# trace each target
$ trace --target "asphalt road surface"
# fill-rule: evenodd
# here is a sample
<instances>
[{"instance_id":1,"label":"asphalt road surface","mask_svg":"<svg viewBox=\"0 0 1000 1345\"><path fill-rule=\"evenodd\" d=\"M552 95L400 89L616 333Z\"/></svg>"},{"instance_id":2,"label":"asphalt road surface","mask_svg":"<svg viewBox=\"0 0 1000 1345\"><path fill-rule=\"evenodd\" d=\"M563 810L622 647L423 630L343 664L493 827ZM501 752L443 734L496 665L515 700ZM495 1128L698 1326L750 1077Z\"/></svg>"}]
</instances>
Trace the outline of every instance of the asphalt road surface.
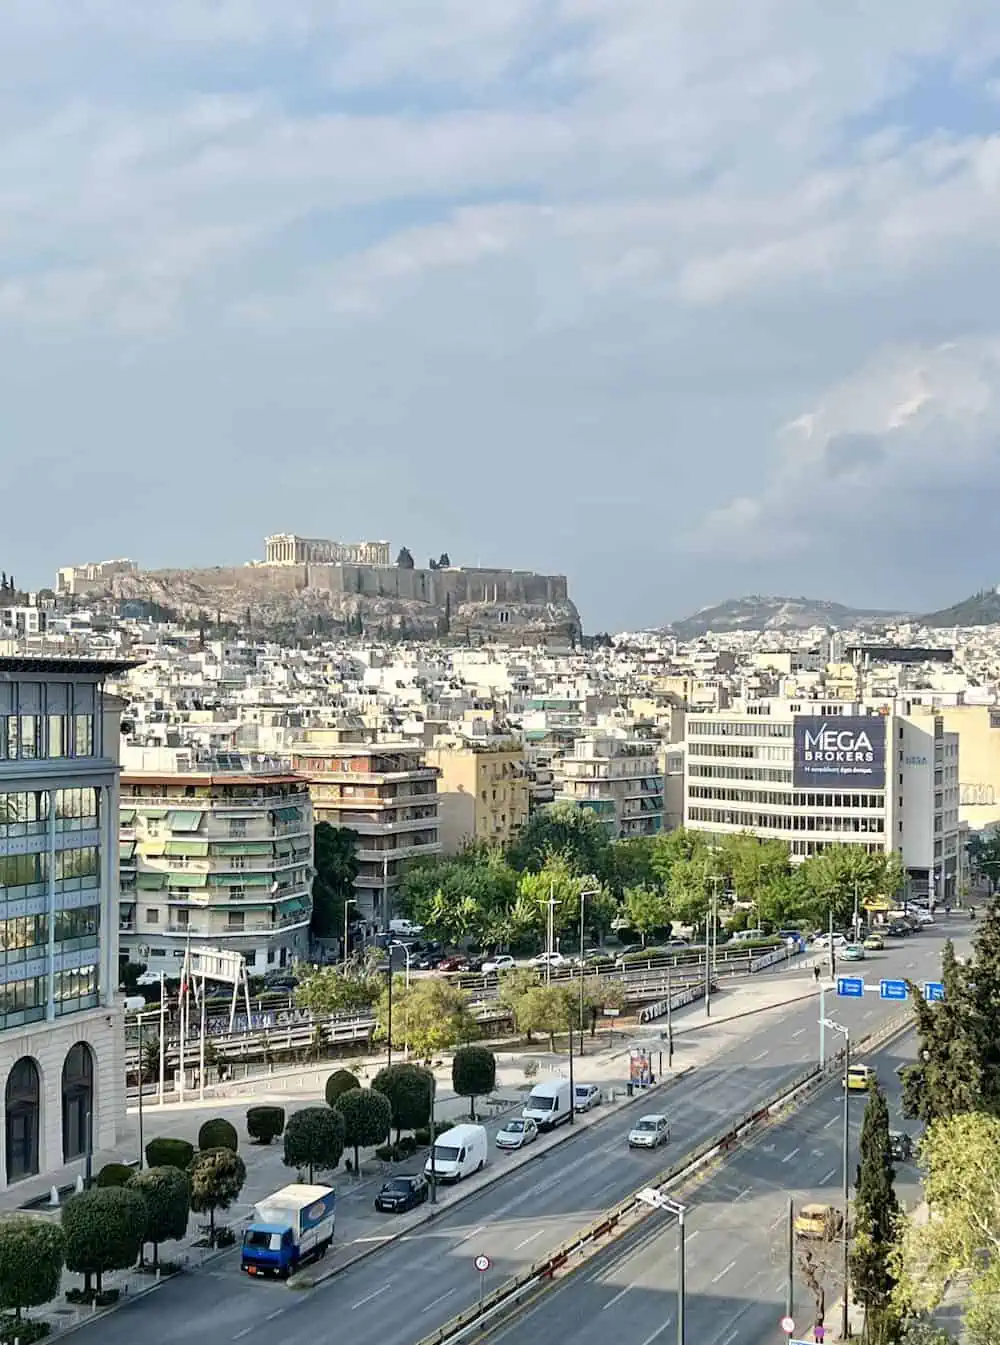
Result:
<instances>
[{"instance_id":1,"label":"asphalt road surface","mask_svg":"<svg viewBox=\"0 0 1000 1345\"><path fill-rule=\"evenodd\" d=\"M482 1253L492 1260L483 1286L489 1291L536 1260L669 1165L676 1158L808 1067L818 1055L817 998L762 1015L755 1033L648 1104L669 1111L673 1132L670 1144L653 1153L629 1152L624 1141L628 1126L644 1109L641 1103L585 1129L544 1156L312 1290L296 1294L279 1284L252 1282L240 1274L236 1253L221 1258L205 1270L168 1281L150 1297L130 1303L83 1332L99 1332L100 1345L133 1345L138 1335L146 1345L183 1340L186 1345L220 1345L244 1339L248 1345L310 1345L329 1336L335 1320L354 1345L412 1345L477 1299L483 1281L473 1262ZM841 1096L835 1089L801 1117L813 1118L807 1135L799 1116L774 1134L775 1151L753 1148L724 1170L713 1201L699 1195L698 1220L716 1214L716 1224L691 1222L689 1241L689 1341L752 1344L768 1324L773 1342L779 1273L767 1250L776 1235L766 1231L792 1180L803 1192L822 1189L838 1180L840 1131L827 1122ZM943 937L968 932L968 922L957 920L923 932L852 968L874 985L882 975L935 979ZM637 1313L639 1322L622 1340L655 1339L673 1308L673 1232L656 1241L648 1263L658 1289L626 1294L614 1308ZM595 1298L591 1307L575 1301L576 1289L558 1289L551 1301L569 1303L575 1334L602 1329L602 1343L620 1322L603 1314L608 1301L626 1282L610 1290L590 1280L601 1273L597 1263L581 1282ZM876 993L858 1001L827 997L827 1009L860 1037L902 1006L880 1001ZM751 1273L760 1278L761 1300L746 1301ZM756 1191L770 1199L758 1207Z\"/></svg>"}]
</instances>

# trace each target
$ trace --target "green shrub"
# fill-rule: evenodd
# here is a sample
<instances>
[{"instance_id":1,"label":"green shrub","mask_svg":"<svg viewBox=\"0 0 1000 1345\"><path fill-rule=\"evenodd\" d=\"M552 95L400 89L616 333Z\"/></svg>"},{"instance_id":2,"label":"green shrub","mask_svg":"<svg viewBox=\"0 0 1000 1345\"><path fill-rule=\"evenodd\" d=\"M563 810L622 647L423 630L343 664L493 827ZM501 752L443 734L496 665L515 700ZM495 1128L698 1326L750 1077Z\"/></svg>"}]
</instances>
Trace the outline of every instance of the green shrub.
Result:
<instances>
[{"instance_id":1,"label":"green shrub","mask_svg":"<svg viewBox=\"0 0 1000 1345\"><path fill-rule=\"evenodd\" d=\"M224 1148L237 1153L239 1146L238 1134L234 1126L227 1120L223 1118L212 1118L205 1122L200 1128L198 1136L198 1149L203 1151Z\"/></svg>"},{"instance_id":2,"label":"green shrub","mask_svg":"<svg viewBox=\"0 0 1000 1345\"><path fill-rule=\"evenodd\" d=\"M11 1345L15 1340L21 1345L31 1345L49 1335L51 1331L51 1323L37 1319L16 1318L13 1314L1 1314L0 1319L0 1341L5 1345Z\"/></svg>"},{"instance_id":3,"label":"green shrub","mask_svg":"<svg viewBox=\"0 0 1000 1345\"><path fill-rule=\"evenodd\" d=\"M120 1163L110 1163L103 1166L96 1178L96 1185L100 1188L111 1188L124 1186L134 1174L135 1169L131 1165Z\"/></svg>"},{"instance_id":4,"label":"green shrub","mask_svg":"<svg viewBox=\"0 0 1000 1345\"><path fill-rule=\"evenodd\" d=\"M15 1317L20 1318L23 1310L50 1302L58 1294L64 1263L64 1239L61 1227L39 1219L23 1215L14 1215L0 1220L0 1309L13 1310Z\"/></svg>"},{"instance_id":5,"label":"green shrub","mask_svg":"<svg viewBox=\"0 0 1000 1345\"><path fill-rule=\"evenodd\" d=\"M195 1147L186 1140L169 1137L157 1137L147 1143L145 1152L147 1164L150 1169L166 1167L175 1168L186 1173L194 1157Z\"/></svg>"},{"instance_id":6,"label":"green shrub","mask_svg":"<svg viewBox=\"0 0 1000 1345\"><path fill-rule=\"evenodd\" d=\"M391 1144L384 1144L379 1146L375 1150L375 1154L376 1158L382 1161L393 1161L395 1154L395 1146Z\"/></svg>"},{"instance_id":7,"label":"green shrub","mask_svg":"<svg viewBox=\"0 0 1000 1345\"><path fill-rule=\"evenodd\" d=\"M356 1076L348 1070L341 1068L328 1077L325 1087L325 1098L328 1106L333 1107L340 1096L347 1092L360 1088L360 1083Z\"/></svg>"},{"instance_id":8,"label":"green shrub","mask_svg":"<svg viewBox=\"0 0 1000 1345\"><path fill-rule=\"evenodd\" d=\"M412 1136L403 1136L397 1141L395 1146L401 1159L411 1156L416 1152L417 1146L416 1139Z\"/></svg>"},{"instance_id":9,"label":"green shrub","mask_svg":"<svg viewBox=\"0 0 1000 1345\"><path fill-rule=\"evenodd\" d=\"M251 1140L267 1145L283 1133L285 1125L285 1112L282 1107L262 1105L248 1108L246 1116L247 1131Z\"/></svg>"}]
</instances>

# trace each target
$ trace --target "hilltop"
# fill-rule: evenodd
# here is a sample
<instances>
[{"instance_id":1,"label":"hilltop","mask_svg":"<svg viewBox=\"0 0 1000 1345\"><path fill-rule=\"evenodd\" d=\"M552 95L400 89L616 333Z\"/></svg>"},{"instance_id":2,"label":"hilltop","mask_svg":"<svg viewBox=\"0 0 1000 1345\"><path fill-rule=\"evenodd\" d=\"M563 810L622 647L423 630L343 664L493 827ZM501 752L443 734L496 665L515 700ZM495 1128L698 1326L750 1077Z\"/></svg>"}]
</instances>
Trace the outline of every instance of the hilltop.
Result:
<instances>
[{"instance_id":1,"label":"hilltop","mask_svg":"<svg viewBox=\"0 0 1000 1345\"><path fill-rule=\"evenodd\" d=\"M932 628L964 627L981 626L1000 624L1000 594L995 587L979 592L944 609L927 614L919 619L922 624Z\"/></svg>"},{"instance_id":2,"label":"hilltop","mask_svg":"<svg viewBox=\"0 0 1000 1345\"><path fill-rule=\"evenodd\" d=\"M839 603L811 598L750 595L704 608L690 616L670 624L666 630L683 640L695 639L710 632L805 630L816 626L838 629L853 628L892 620L902 615L888 611L852 608Z\"/></svg>"}]
</instances>

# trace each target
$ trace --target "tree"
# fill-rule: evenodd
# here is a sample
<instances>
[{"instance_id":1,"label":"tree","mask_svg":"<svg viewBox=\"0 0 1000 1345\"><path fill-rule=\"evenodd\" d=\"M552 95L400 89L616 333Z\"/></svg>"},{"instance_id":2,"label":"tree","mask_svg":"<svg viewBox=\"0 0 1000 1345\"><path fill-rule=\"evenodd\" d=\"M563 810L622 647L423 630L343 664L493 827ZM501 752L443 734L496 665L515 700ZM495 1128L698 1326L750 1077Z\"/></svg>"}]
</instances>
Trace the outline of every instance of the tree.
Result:
<instances>
[{"instance_id":1,"label":"tree","mask_svg":"<svg viewBox=\"0 0 1000 1345\"><path fill-rule=\"evenodd\" d=\"M523 1025L520 1005L525 996L541 984L539 973L531 968L516 968L502 973L499 979L498 992L499 1003L510 1012L517 1029L525 1032L530 1042L531 1030Z\"/></svg>"},{"instance_id":2,"label":"tree","mask_svg":"<svg viewBox=\"0 0 1000 1345\"><path fill-rule=\"evenodd\" d=\"M381 1069L372 1082L372 1089L387 1097L390 1104L392 1120L398 1142L402 1130L414 1130L428 1126L430 1122L435 1083L433 1074L423 1067L409 1063L400 1063Z\"/></svg>"},{"instance_id":3,"label":"tree","mask_svg":"<svg viewBox=\"0 0 1000 1345\"><path fill-rule=\"evenodd\" d=\"M296 1005L317 1014L329 1014L348 1011L369 1009L377 1000L382 987L382 978L366 965L350 965L346 971L340 966L317 967L307 972L300 980L295 990Z\"/></svg>"},{"instance_id":4,"label":"tree","mask_svg":"<svg viewBox=\"0 0 1000 1345\"><path fill-rule=\"evenodd\" d=\"M399 551L396 560L396 565L398 568L412 570L414 567L414 560L411 552L406 546L402 546Z\"/></svg>"},{"instance_id":5,"label":"tree","mask_svg":"<svg viewBox=\"0 0 1000 1345\"><path fill-rule=\"evenodd\" d=\"M780 840L762 840L750 831L723 837L717 850L717 862L719 870L726 880L728 887L740 900L758 902L766 891L789 874L791 866L790 851L787 843Z\"/></svg>"},{"instance_id":6,"label":"tree","mask_svg":"<svg viewBox=\"0 0 1000 1345\"><path fill-rule=\"evenodd\" d=\"M890 1301L895 1282L891 1262L899 1231L900 1208L894 1189L895 1172L891 1153L889 1113L884 1092L876 1085L869 1092L861 1129L855 1202L856 1230L851 1257L851 1272L855 1298L865 1308L865 1339L873 1345L887 1345L895 1333L896 1315Z\"/></svg>"},{"instance_id":7,"label":"tree","mask_svg":"<svg viewBox=\"0 0 1000 1345\"><path fill-rule=\"evenodd\" d=\"M996 1310L1000 1280L1000 1118L980 1113L967 1113L931 1122L921 1142L920 1157L925 1173L924 1192L931 1216L923 1221L907 1220L896 1265L899 1278L894 1301L904 1316L918 1315L938 1306L949 1281L959 1274L969 1280L970 1305L966 1319L969 1326L974 1325L983 1345L998 1340Z\"/></svg>"},{"instance_id":8,"label":"tree","mask_svg":"<svg viewBox=\"0 0 1000 1345\"><path fill-rule=\"evenodd\" d=\"M361 1174L359 1152L360 1148L380 1145L387 1139L392 1123L392 1109L389 1099L383 1093L370 1089L358 1088L344 1093L336 1100L335 1107L343 1118L345 1129L345 1143L353 1148L355 1172Z\"/></svg>"},{"instance_id":9,"label":"tree","mask_svg":"<svg viewBox=\"0 0 1000 1345\"><path fill-rule=\"evenodd\" d=\"M1000 882L1000 836L994 832L976 832L969 837L968 852L972 869L978 875L986 879L991 893L995 893Z\"/></svg>"},{"instance_id":10,"label":"tree","mask_svg":"<svg viewBox=\"0 0 1000 1345\"><path fill-rule=\"evenodd\" d=\"M45 1221L27 1216L11 1216L0 1221L0 1309L13 1310L16 1320L21 1321L23 1310L50 1302L58 1293L64 1261L64 1236L61 1228Z\"/></svg>"},{"instance_id":11,"label":"tree","mask_svg":"<svg viewBox=\"0 0 1000 1345\"><path fill-rule=\"evenodd\" d=\"M211 1150L225 1147L237 1153L239 1146L238 1134L234 1126L224 1118L213 1118L203 1123L199 1130L198 1137L198 1150Z\"/></svg>"},{"instance_id":12,"label":"tree","mask_svg":"<svg viewBox=\"0 0 1000 1345\"><path fill-rule=\"evenodd\" d=\"M494 1052L485 1047L477 1045L464 1045L455 1052L452 1064L452 1085L457 1096L470 1098L470 1119L476 1121L475 1100L477 1096L489 1095L496 1087L496 1058Z\"/></svg>"},{"instance_id":13,"label":"tree","mask_svg":"<svg viewBox=\"0 0 1000 1345\"><path fill-rule=\"evenodd\" d=\"M657 837L635 837L612 842L608 849L603 875L604 880L615 895L621 898L627 889L632 887L645 888L663 887L654 871L652 863Z\"/></svg>"},{"instance_id":14,"label":"tree","mask_svg":"<svg viewBox=\"0 0 1000 1345\"><path fill-rule=\"evenodd\" d=\"M713 892L717 891L720 877L713 852L704 846L695 850L689 858L677 858L671 866L668 890L671 918L684 925L697 927L707 923Z\"/></svg>"},{"instance_id":15,"label":"tree","mask_svg":"<svg viewBox=\"0 0 1000 1345\"><path fill-rule=\"evenodd\" d=\"M196 1213L209 1212L209 1244L214 1246L216 1238L215 1213L216 1209L227 1210L240 1194L246 1181L247 1173L245 1164L238 1154L228 1147L199 1151L190 1167L191 1191L191 1209Z\"/></svg>"},{"instance_id":16,"label":"tree","mask_svg":"<svg viewBox=\"0 0 1000 1345\"><path fill-rule=\"evenodd\" d=\"M584 984L584 1001L585 1013L589 1016L590 1033L592 1037L596 1035L598 1021L604 1009L616 1009L620 1012L625 1006L625 987L621 981L598 977L588 977ZM586 1024L581 1024L582 1031Z\"/></svg>"},{"instance_id":17,"label":"tree","mask_svg":"<svg viewBox=\"0 0 1000 1345\"><path fill-rule=\"evenodd\" d=\"M156 1137L147 1143L145 1151L146 1162L150 1169L159 1169L163 1167L173 1167L185 1173L194 1157L195 1149L191 1143L183 1139L172 1137Z\"/></svg>"},{"instance_id":18,"label":"tree","mask_svg":"<svg viewBox=\"0 0 1000 1345\"><path fill-rule=\"evenodd\" d=\"M393 985L392 1046L401 1048L407 1043L418 1058L426 1059L461 1042L473 1039L477 1034L477 1025L468 1008L469 995L457 986L441 978L426 978L413 981L408 990L397 977ZM388 1031L388 994L387 989L378 1004L376 1036L384 1041Z\"/></svg>"},{"instance_id":19,"label":"tree","mask_svg":"<svg viewBox=\"0 0 1000 1345\"><path fill-rule=\"evenodd\" d=\"M159 1245L164 1241L180 1239L186 1235L190 1209L191 1189L188 1174L172 1166L151 1167L136 1173L124 1189L137 1191L144 1199L146 1214L142 1243L151 1243L153 1247L153 1266L158 1266Z\"/></svg>"},{"instance_id":20,"label":"tree","mask_svg":"<svg viewBox=\"0 0 1000 1345\"><path fill-rule=\"evenodd\" d=\"M281 1106L261 1105L248 1108L246 1115L247 1132L251 1140L264 1145L268 1145L283 1133L285 1122L285 1111Z\"/></svg>"},{"instance_id":21,"label":"tree","mask_svg":"<svg viewBox=\"0 0 1000 1345\"><path fill-rule=\"evenodd\" d=\"M145 1235L147 1213L143 1196L138 1190L110 1187L93 1187L71 1197L62 1208L61 1215L66 1269L85 1276L85 1294L90 1295L92 1276L96 1277L96 1291L101 1294L103 1273L135 1266Z\"/></svg>"},{"instance_id":22,"label":"tree","mask_svg":"<svg viewBox=\"0 0 1000 1345\"><path fill-rule=\"evenodd\" d=\"M511 866L518 871L538 872L554 854L563 856L571 874L578 876L597 876L605 871L610 843L606 830L594 813L567 802L547 805L532 815L509 848L508 857Z\"/></svg>"},{"instance_id":23,"label":"tree","mask_svg":"<svg viewBox=\"0 0 1000 1345\"><path fill-rule=\"evenodd\" d=\"M799 867L798 875L803 891L803 899L811 920L816 925L824 925L832 912L835 925L846 925L852 920L856 902L862 915L866 902L879 897L892 898L902 885L903 873L898 854L872 854L855 845L832 845L805 860Z\"/></svg>"},{"instance_id":24,"label":"tree","mask_svg":"<svg viewBox=\"0 0 1000 1345\"><path fill-rule=\"evenodd\" d=\"M631 928L640 934L643 946L645 946L649 935L655 931L663 929L670 924L670 902L665 892L645 887L629 887L624 894L624 914Z\"/></svg>"},{"instance_id":25,"label":"tree","mask_svg":"<svg viewBox=\"0 0 1000 1345\"><path fill-rule=\"evenodd\" d=\"M515 1015L516 1027L530 1038L531 1032L546 1033L549 1037L551 1050L555 1052L555 1034L568 1029L569 1025L576 1022L577 1002L572 990L561 984L537 985L523 995L518 1004Z\"/></svg>"},{"instance_id":26,"label":"tree","mask_svg":"<svg viewBox=\"0 0 1000 1345\"><path fill-rule=\"evenodd\" d=\"M447 552L442 552L436 566L440 569L450 568L451 564L450 558Z\"/></svg>"},{"instance_id":27,"label":"tree","mask_svg":"<svg viewBox=\"0 0 1000 1345\"><path fill-rule=\"evenodd\" d=\"M815 1325L824 1323L826 1307L826 1291L829 1281L838 1277L841 1269L842 1229L841 1216L831 1208L828 1213L821 1237L799 1240L797 1247L797 1264L803 1279L813 1298Z\"/></svg>"},{"instance_id":28,"label":"tree","mask_svg":"<svg viewBox=\"0 0 1000 1345\"><path fill-rule=\"evenodd\" d=\"M354 883L360 869L357 853L359 834L349 828L332 826L323 820L314 827L314 854L313 865L315 872L312 889L313 903L311 930L313 937L327 939L343 936L345 901L352 896Z\"/></svg>"},{"instance_id":29,"label":"tree","mask_svg":"<svg viewBox=\"0 0 1000 1345\"><path fill-rule=\"evenodd\" d=\"M355 1074L345 1068L340 1068L327 1078L324 1091L325 1100L328 1106L333 1107L340 1096L349 1091L360 1088L360 1081Z\"/></svg>"},{"instance_id":30,"label":"tree","mask_svg":"<svg viewBox=\"0 0 1000 1345\"><path fill-rule=\"evenodd\" d=\"M708 850L708 841L704 834L687 828L678 828L671 831L662 833L655 838L649 865L664 889L670 889L674 866L679 862L688 861Z\"/></svg>"},{"instance_id":31,"label":"tree","mask_svg":"<svg viewBox=\"0 0 1000 1345\"><path fill-rule=\"evenodd\" d=\"M416 862L408 865L404 873L397 907L405 916L422 924L431 936L447 943L460 943L469 938L482 945L505 944L512 936L511 912L516 901L518 878L499 850L470 847L453 859Z\"/></svg>"},{"instance_id":32,"label":"tree","mask_svg":"<svg viewBox=\"0 0 1000 1345\"><path fill-rule=\"evenodd\" d=\"M948 940L942 954L943 1001L928 1004L918 988L911 985L911 1002L916 1022L919 1044L917 1063L904 1067L902 1098L904 1114L927 1123L959 1113L981 1109L984 1101L983 1052L975 1022L975 1006L970 991L969 970L957 961L952 943Z\"/></svg>"},{"instance_id":33,"label":"tree","mask_svg":"<svg viewBox=\"0 0 1000 1345\"><path fill-rule=\"evenodd\" d=\"M283 1144L283 1162L286 1167L308 1170L308 1181L313 1183L315 1171L332 1171L337 1167L342 1156L345 1142L344 1117L332 1107L307 1107L293 1113L286 1123Z\"/></svg>"}]
</instances>

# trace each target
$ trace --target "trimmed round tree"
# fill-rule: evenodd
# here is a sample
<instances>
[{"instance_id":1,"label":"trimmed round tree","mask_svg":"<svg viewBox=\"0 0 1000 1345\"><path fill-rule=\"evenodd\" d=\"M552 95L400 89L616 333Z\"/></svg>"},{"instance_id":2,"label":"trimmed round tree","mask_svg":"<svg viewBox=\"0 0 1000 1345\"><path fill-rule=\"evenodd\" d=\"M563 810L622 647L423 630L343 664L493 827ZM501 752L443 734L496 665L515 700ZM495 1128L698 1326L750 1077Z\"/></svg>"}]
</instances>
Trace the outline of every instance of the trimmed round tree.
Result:
<instances>
[{"instance_id":1,"label":"trimmed round tree","mask_svg":"<svg viewBox=\"0 0 1000 1345\"><path fill-rule=\"evenodd\" d=\"M196 1155L190 1168L191 1190L191 1209L196 1213L208 1212L210 1217L209 1237L210 1245L214 1246L216 1237L215 1214L216 1209L227 1210L240 1194L246 1181L247 1172L243 1159L229 1147L220 1147L212 1150L203 1150Z\"/></svg>"},{"instance_id":2,"label":"trimmed round tree","mask_svg":"<svg viewBox=\"0 0 1000 1345\"><path fill-rule=\"evenodd\" d=\"M372 1147L382 1144L388 1137L392 1123L392 1109L389 1099L383 1093L369 1089L358 1088L344 1093L336 1101L335 1108L342 1115L345 1125L345 1143L354 1149L355 1172L360 1173L359 1149L363 1147Z\"/></svg>"},{"instance_id":3,"label":"trimmed round tree","mask_svg":"<svg viewBox=\"0 0 1000 1345\"><path fill-rule=\"evenodd\" d=\"M229 1121L223 1118L212 1118L204 1123L201 1127L198 1135L198 1149L202 1151L221 1149L228 1149L237 1153L239 1146L239 1141L236 1129Z\"/></svg>"},{"instance_id":4,"label":"trimmed round tree","mask_svg":"<svg viewBox=\"0 0 1000 1345\"><path fill-rule=\"evenodd\" d=\"M398 1142L402 1130L415 1130L429 1126L434 1090L434 1077L431 1071L421 1066L408 1063L400 1063L381 1069L372 1082L372 1089L387 1097L391 1105L392 1121Z\"/></svg>"},{"instance_id":5,"label":"trimmed round tree","mask_svg":"<svg viewBox=\"0 0 1000 1345\"><path fill-rule=\"evenodd\" d=\"M360 1080L350 1071L341 1067L327 1078L325 1089L325 1097L328 1106L333 1107L338 1099L343 1093L360 1088Z\"/></svg>"},{"instance_id":6,"label":"trimmed round tree","mask_svg":"<svg viewBox=\"0 0 1000 1345\"><path fill-rule=\"evenodd\" d=\"M98 1186L72 1196L62 1208L61 1221L64 1238L66 1269L84 1276L87 1295L91 1290L91 1279L95 1276L97 1293L101 1294L103 1273L134 1267L141 1249L146 1228L147 1208L142 1194L134 1189Z\"/></svg>"},{"instance_id":7,"label":"trimmed round tree","mask_svg":"<svg viewBox=\"0 0 1000 1345\"><path fill-rule=\"evenodd\" d=\"M125 1186L136 1171L130 1165L112 1162L102 1167L96 1178L96 1186L103 1188L115 1188Z\"/></svg>"},{"instance_id":8,"label":"trimmed round tree","mask_svg":"<svg viewBox=\"0 0 1000 1345\"><path fill-rule=\"evenodd\" d=\"M136 1173L125 1188L138 1191L146 1203L146 1216L143 1243L151 1243L153 1247L153 1266L158 1266L159 1245L164 1241L181 1239L186 1234L190 1210L191 1188L188 1174L172 1166L152 1168Z\"/></svg>"},{"instance_id":9,"label":"trimmed round tree","mask_svg":"<svg viewBox=\"0 0 1000 1345\"><path fill-rule=\"evenodd\" d=\"M185 1140L171 1137L156 1137L147 1143L145 1153L148 1168L153 1169L172 1167L184 1172L188 1169L195 1153L194 1145Z\"/></svg>"},{"instance_id":10,"label":"trimmed round tree","mask_svg":"<svg viewBox=\"0 0 1000 1345\"><path fill-rule=\"evenodd\" d=\"M307 1107L294 1112L289 1118L285 1127L283 1161L286 1166L298 1169L306 1169L311 1184L316 1171L331 1171L337 1167L342 1156L345 1140L345 1122L340 1112L329 1107Z\"/></svg>"},{"instance_id":11,"label":"trimmed round tree","mask_svg":"<svg viewBox=\"0 0 1000 1345\"><path fill-rule=\"evenodd\" d=\"M44 1220L27 1216L13 1216L0 1221L0 1309L12 1311L19 1322L24 1310L49 1303L58 1293L64 1262L64 1240L61 1228Z\"/></svg>"},{"instance_id":12,"label":"trimmed round tree","mask_svg":"<svg viewBox=\"0 0 1000 1345\"><path fill-rule=\"evenodd\" d=\"M260 1105L248 1108L246 1115L247 1132L251 1140L261 1144L268 1145L283 1132L285 1125L285 1110L279 1106Z\"/></svg>"},{"instance_id":13,"label":"trimmed round tree","mask_svg":"<svg viewBox=\"0 0 1000 1345\"><path fill-rule=\"evenodd\" d=\"M496 1058L493 1052L485 1047L477 1045L466 1045L458 1048L453 1056L452 1073L453 1089L458 1096L470 1098L470 1113L472 1121L476 1120L475 1097L487 1095L494 1090L496 1083Z\"/></svg>"}]
</instances>

